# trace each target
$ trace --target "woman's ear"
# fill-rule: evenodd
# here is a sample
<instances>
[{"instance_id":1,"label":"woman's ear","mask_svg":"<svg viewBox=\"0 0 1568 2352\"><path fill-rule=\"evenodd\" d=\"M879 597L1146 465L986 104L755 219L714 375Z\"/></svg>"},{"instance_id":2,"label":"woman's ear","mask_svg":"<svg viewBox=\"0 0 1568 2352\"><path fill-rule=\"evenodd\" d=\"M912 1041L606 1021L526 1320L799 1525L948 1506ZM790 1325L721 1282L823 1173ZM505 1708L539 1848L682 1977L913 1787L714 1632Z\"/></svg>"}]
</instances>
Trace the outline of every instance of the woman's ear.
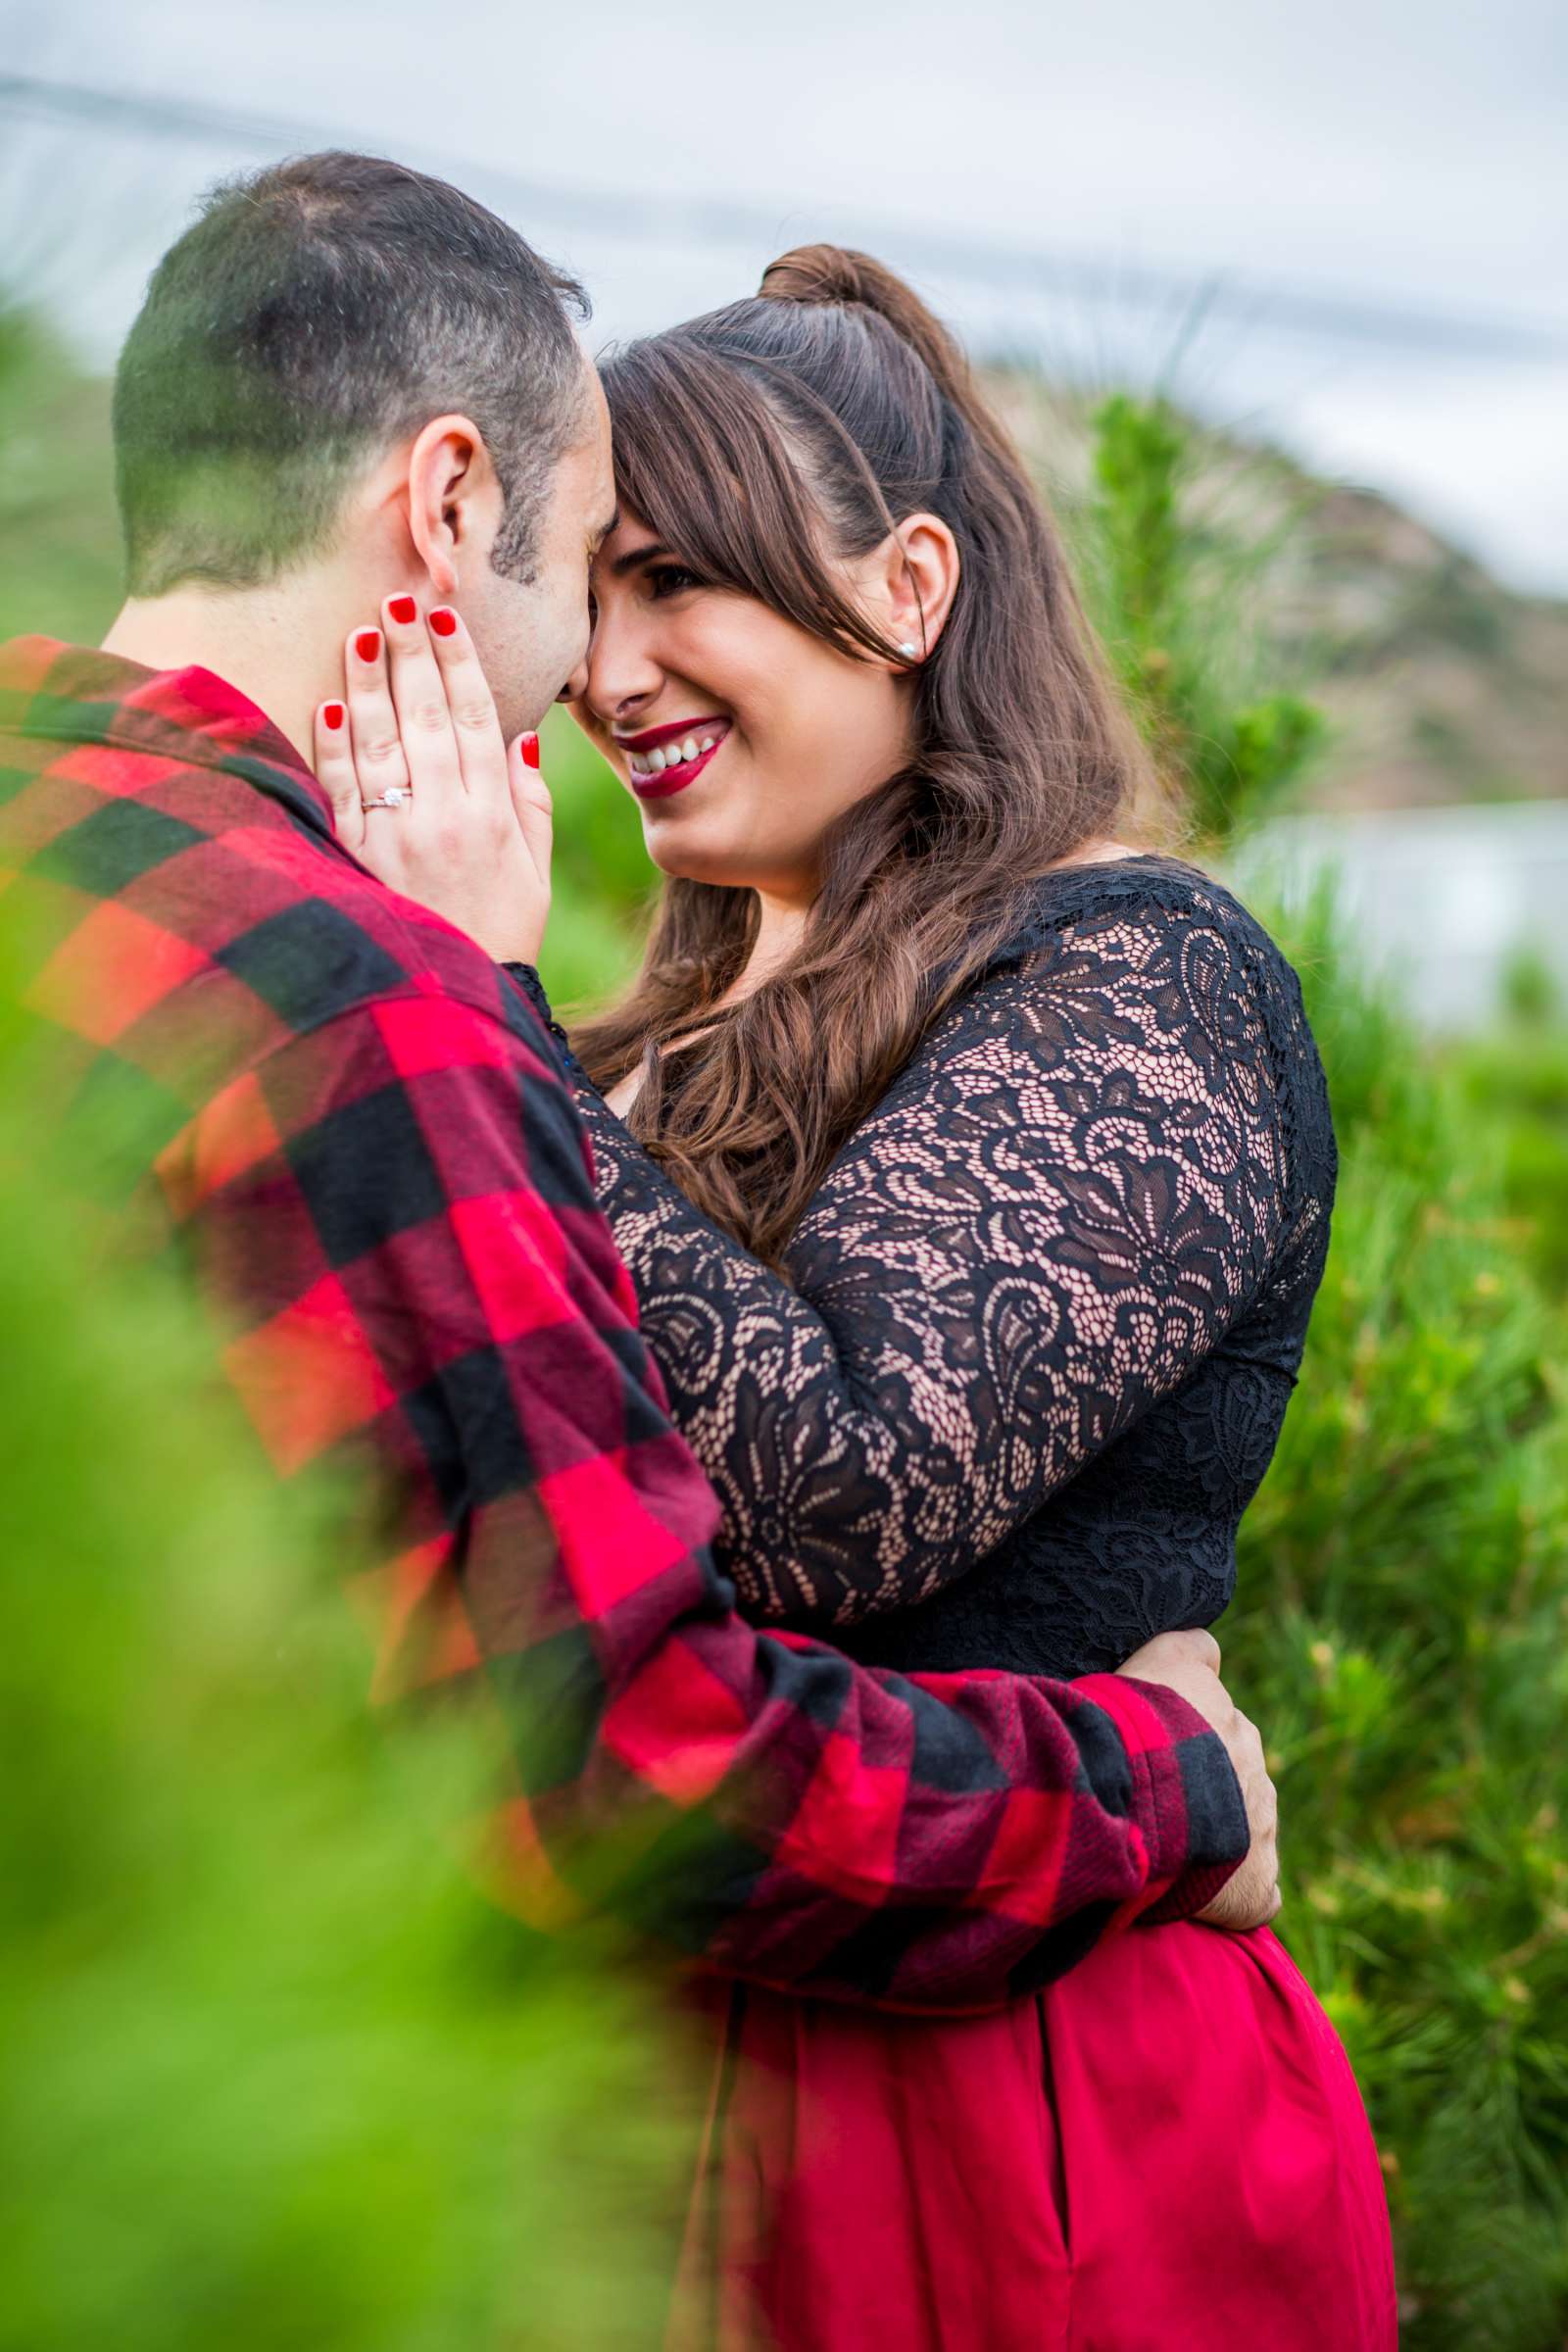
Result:
<instances>
[{"instance_id":1,"label":"woman's ear","mask_svg":"<svg viewBox=\"0 0 1568 2352\"><path fill-rule=\"evenodd\" d=\"M960 577L960 557L950 525L931 513L917 513L899 523L879 553L883 564L888 619L886 633L896 645L913 645L912 662L917 662L931 653L949 616Z\"/></svg>"},{"instance_id":2,"label":"woman's ear","mask_svg":"<svg viewBox=\"0 0 1568 2352\"><path fill-rule=\"evenodd\" d=\"M461 562L488 552L499 531L503 503L501 487L482 435L468 417L451 414L431 420L418 433L411 447L407 473L410 538L437 598L448 601L459 593Z\"/></svg>"}]
</instances>

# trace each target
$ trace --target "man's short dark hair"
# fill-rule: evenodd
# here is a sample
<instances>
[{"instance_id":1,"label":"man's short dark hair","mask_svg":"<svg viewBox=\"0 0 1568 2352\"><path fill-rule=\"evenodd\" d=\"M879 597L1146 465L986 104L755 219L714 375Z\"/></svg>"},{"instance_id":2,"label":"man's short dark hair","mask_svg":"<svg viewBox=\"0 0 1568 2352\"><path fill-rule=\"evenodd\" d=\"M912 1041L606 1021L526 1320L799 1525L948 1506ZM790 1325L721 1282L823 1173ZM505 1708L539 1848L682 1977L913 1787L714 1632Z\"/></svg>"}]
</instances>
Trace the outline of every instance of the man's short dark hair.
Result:
<instances>
[{"instance_id":1,"label":"man's short dark hair","mask_svg":"<svg viewBox=\"0 0 1568 2352\"><path fill-rule=\"evenodd\" d=\"M537 562L537 527L552 469L583 424L582 360L566 312L588 315L582 287L548 265L501 220L450 185L381 159L331 151L296 159L220 185L156 270L120 360L114 405L117 474L131 595L156 596L191 579L237 587L265 581L330 544L351 478L380 451L448 410L467 415L485 437L507 503L495 566L512 578L531 579Z\"/></svg>"}]
</instances>

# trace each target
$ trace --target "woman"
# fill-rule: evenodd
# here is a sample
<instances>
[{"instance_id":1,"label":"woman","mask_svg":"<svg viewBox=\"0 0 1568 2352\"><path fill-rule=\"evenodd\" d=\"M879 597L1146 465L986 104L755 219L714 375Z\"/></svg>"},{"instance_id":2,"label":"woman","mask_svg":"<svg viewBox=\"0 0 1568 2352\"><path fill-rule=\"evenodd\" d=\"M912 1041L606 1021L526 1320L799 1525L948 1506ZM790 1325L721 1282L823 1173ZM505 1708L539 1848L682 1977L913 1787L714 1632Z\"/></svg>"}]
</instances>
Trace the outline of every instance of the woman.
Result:
<instances>
[{"instance_id":1,"label":"woman","mask_svg":"<svg viewBox=\"0 0 1568 2352\"><path fill-rule=\"evenodd\" d=\"M899 281L864 258L818 246L774 264L759 297L634 346L607 366L622 517L595 565L596 629L573 710L639 802L650 853L668 878L641 976L619 1007L562 1042L594 1148L599 1182L677 1419L723 1499L725 1562L749 1608L899 1669L997 1665L1065 1676L1113 1666L1160 1630L1211 1623L1232 1594L1235 1528L1275 1446L1326 1250L1335 1155L1322 1074L1289 967L1236 902L1189 865L1129 851L1115 836L1141 776L1136 739L1106 687L1049 522L952 341ZM1108 1939L1064 1978L997 2016L931 2025L718 1987L710 2178L692 2214L693 2340L825 2352L1261 2345L1351 2352L1396 2341L1386 2205L1364 2108L1333 2030L1277 1937L1180 1921Z\"/></svg>"}]
</instances>

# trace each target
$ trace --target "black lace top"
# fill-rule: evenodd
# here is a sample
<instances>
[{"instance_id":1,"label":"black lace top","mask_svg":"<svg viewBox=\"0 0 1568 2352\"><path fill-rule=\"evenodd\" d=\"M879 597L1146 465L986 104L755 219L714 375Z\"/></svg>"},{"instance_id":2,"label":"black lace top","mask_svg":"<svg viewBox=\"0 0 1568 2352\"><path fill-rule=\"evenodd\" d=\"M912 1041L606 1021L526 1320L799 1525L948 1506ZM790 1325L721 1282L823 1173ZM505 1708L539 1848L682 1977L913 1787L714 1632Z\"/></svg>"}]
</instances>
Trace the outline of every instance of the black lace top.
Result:
<instances>
[{"instance_id":1,"label":"black lace top","mask_svg":"<svg viewBox=\"0 0 1568 2352\"><path fill-rule=\"evenodd\" d=\"M1232 1597L1237 1524L1274 1450L1326 1252L1336 1157L1325 1085L1294 973L1258 924L1220 886L1178 861L1141 858L1057 870L1039 882L1036 917L940 1020L830 1167L792 1240L784 1283L699 1213L565 1056L597 1160L599 1195L638 1288L644 1328L680 1425L724 1504L721 1557L753 1617L816 1628L863 1660L911 1670L992 1666L1065 1676L1112 1668L1155 1632L1211 1623ZM536 974L517 971L548 1018Z\"/></svg>"}]
</instances>

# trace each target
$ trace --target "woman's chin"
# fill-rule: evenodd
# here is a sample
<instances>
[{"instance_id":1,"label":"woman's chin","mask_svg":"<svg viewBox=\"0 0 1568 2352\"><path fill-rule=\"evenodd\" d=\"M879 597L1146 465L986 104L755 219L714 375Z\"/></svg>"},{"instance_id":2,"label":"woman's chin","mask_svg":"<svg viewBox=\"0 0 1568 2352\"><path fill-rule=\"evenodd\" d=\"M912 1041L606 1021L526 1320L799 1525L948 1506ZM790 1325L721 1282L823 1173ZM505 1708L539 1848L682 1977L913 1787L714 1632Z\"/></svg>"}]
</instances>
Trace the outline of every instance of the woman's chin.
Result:
<instances>
[{"instance_id":1,"label":"woman's chin","mask_svg":"<svg viewBox=\"0 0 1568 2352\"><path fill-rule=\"evenodd\" d=\"M670 879L683 879L718 887L747 887L746 877L737 869L739 861L718 845L706 846L671 822L645 823L645 846L652 862Z\"/></svg>"}]
</instances>

